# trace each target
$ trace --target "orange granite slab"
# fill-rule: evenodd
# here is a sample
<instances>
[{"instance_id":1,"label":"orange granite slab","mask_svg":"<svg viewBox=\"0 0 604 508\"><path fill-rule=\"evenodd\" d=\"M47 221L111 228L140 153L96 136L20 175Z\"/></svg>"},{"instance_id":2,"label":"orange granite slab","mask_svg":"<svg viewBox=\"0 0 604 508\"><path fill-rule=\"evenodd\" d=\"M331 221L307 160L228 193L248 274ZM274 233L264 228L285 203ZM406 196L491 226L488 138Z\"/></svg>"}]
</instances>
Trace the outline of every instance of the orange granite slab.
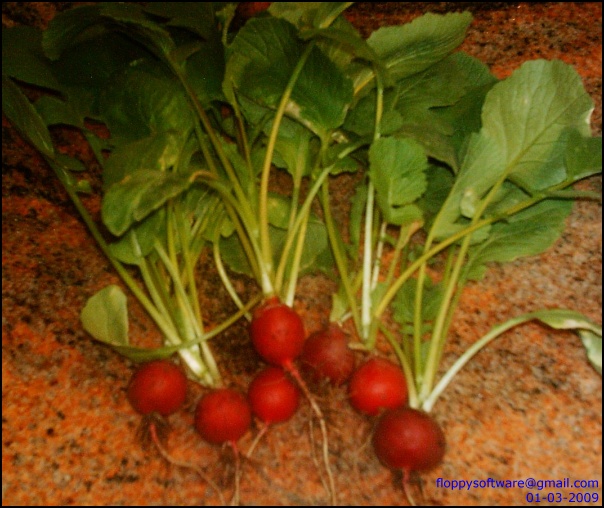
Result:
<instances>
[{"instance_id":1,"label":"orange granite slab","mask_svg":"<svg viewBox=\"0 0 604 508\"><path fill-rule=\"evenodd\" d=\"M221 499L194 471L170 466L153 450L143 449L135 434L141 418L130 408L124 393L134 365L93 340L83 331L78 315L89 296L108 284L121 282L92 240L53 174L3 119L2 248L2 505L214 505ZM425 503L445 505L600 505L602 492L602 379L587 362L585 351L576 335L531 324L513 329L489 345L461 371L432 410L447 436L447 452L441 466L421 475ZM560 59L576 67L596 105L591 126L601 136L602 35L600 3L396 3L360 3L350 9L349 18L365 35L380 26L406 22L426 11L472 10L475 18L462 49L487 63L496 75L503 78L529 58ZM491 268L483 281L467 286L455 319L443 366L451 365L457 355L496 324L526 311L556 307L575 308L601 324L602 300L602 221L600 203L577 202L561 240L545 254ZM310 451L310 408L304 404L292 421L272 428L243 467L241 502L245 505L322 505L327 498ZM371 421L351 411L343 388L320 393L320 401L328 417L333 466L339 502L344 505L407 505L398 477L380 465L370 449ZM187 407L169 419L173 427L167 446L177 459L196 463L216 482L228 501L233 490L231 452L203 443L192 427L194 405L203 391L193 385ZM241 322L219 339L218 361L230 385L243 390L261 364L247 341L245 325ZM310 333L326 322L333 283L317 276L302 279L297 306ZM59 10L71 3L29 3L3 2L3 27L21 23L43 26ZM204 262L204 309L218 321L234 310L208 262ZM534 489L493 487L492 481L529 479L598 481L595 486ZM159 345L160 335L146 315L130 300L132 341ZM453 490L439 486L438 480L482 480L484 488ZM58 141L86 159L85 149L67 135ZM598 502L571 503L571 494L598 493ZM601 178L582 183L582 188L601 189ZM241 449L248 449L257 427L240 441ZM338 199L345 201L352 186L343 183ZM93 199L86 204L98 211L98 202Z\"/></svg>"}]
</instances>

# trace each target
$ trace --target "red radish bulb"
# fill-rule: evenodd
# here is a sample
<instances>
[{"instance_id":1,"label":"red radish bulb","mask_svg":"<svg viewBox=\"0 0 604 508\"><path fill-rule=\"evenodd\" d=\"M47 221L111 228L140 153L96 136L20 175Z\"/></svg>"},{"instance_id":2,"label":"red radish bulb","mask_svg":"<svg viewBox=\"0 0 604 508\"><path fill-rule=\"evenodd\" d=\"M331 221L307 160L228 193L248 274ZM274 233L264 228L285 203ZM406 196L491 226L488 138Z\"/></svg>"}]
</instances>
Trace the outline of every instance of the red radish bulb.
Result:
<instances>
[{"instance_id":1,"label":"red radish bulb","mask_svg":"<svg viewBox=\"0 0 604 508\"><path fill-rule=\"evenodd\" d=\"M349 396L352 406L357 410L371 416L377 415L381 410L406 405L408 398L408 392L406 380L400 368L393 363L383 358L372 358L358 368L352 375L349 386Z\"/></svg>"},{"instance_id":2,"label":"red radish bulb","mask_svg":"<svg viewBox=\"0 0 604 508\"><path fill-rule=\"evenodd\" d=\"M291 366L293 361L301 352L304 344L305 334L303 322L299 315L290 307L282 303L276 298L271 298L255 310L250 327L250 334L254 347L258 353L267 363L282 367Z\"/></svg>"},{"instance_id":3,"label":"red radish bulb","mask_svg":"<svg viewBox=\"0 0 604 508\"><path fill-rule=\"evenodd\" d=\"M156 412L165 417L177 411L185 401L187 389L187 380L185 374L174 364L166 360L156 360L144 364L134 373L127 390L127 396L130 403L137 412L143 415Z\"/></svg>"},{"instance_id":4,"label":"red radish bulb","mask_svg":"<svg viewBox=\"0 0 604 508\"><path fill-rule=\"evenodd\" d=\"M195 426L202 438L213 444L220 444L226 442L235 443L243 436L250 426L251 422L251 410L248 402L242 394L232 389L224 388L215 390L203 396L198 403L195 414Z\"/></svg>"},{"instance_id":5,"label":"red radish bulb","mask_svg":"<svg viewBox=\"0 0 604 508\"><path fill-rule=\"evenodd\" d=\"M248 392L248 397L251 407L253 413L264 422L268 424L283 422L291 418L298 408L300 395L298 388L287 376L283 369L273 366L269 366L258 374L250 384Z\"/></svg>"},{"instance_id":6,"label":"red radish bulb","mask_svg":"<svg viewBox=\"0 0 604 508\"><path fill-rule=\"evenodd\" d=\"M310 373L315 381L326 378L334 385L338 386L346 382L354 370L355 362L355 355L348 347L348 341L345 334L340 327L332 323L328 328L311 334L305 342L301 356L301 362L304 369Z\"/></svg>"},{"instance_id":7,"label":"red radish bulb","mask_svg":"<svg viewBox=\"0 0 604 508\"><path fill-rule=\"evenodd\" d=\"M270 7L271 2L240 2L237 6L236 13L244 19L248 19L265 10Z\"/></svg>"},{"instance_id":8,"label":"red radish bulb","mask_svg":"<svg viewBox=\"0 0 604 508\"><path fill-rule=\"evenodd\" d=\"M401 407L385 411L379 420L373 435L373 444L375 452L380 461L386 466L393 469L401 469L407 472L430 469L441 462L445 452L445 437L440 427L433 418L424 412L407 407Z\"/></svg>"}]
</instances>

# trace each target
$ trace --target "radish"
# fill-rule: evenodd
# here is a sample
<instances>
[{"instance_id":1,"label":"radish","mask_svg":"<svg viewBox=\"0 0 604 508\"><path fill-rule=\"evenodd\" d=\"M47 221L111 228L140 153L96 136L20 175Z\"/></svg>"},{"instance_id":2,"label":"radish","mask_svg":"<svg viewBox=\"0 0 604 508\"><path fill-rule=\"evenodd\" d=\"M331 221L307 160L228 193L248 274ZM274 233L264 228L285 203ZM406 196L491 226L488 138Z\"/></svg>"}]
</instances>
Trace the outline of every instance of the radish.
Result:
<instances>
[{"instance_id":1,"label":"radish","mask_svg":"<svg viewBox=\"0 0 604 508\"><path fill-rule=\"evenodd\" d=\"M375 452L380 461L386 466L393 469L401 469L407 474L411 471L426 470L438 465L441 461L445 452L445 437L440 427L431 416L424 412L407 407L386 410L379 420L373 435L373 444Z\"/></svg>"},{"instance_id":2,"label":"radish","mask_svg":"<svg viewBox=\"0 0 604 508\"><path fill-rule=\"evenodd\" d=\"M231 505L239 505L240 457L236 442L244 435L251 425L251 410L247 399L240 393L232 389L222 388L213 391L203 396L198 403L195 414L195 427L203 439L213 444L229 443L233 451L235 459L235 488Z\"/></svg>"},{"instance_id":3,"label":"radish","mask_svg":"<svg viewBox=\"0 0 604 508\"><path fill-rule=\"evenodd\" d=\"M304 326L301 317L290 307L284 304L276 297L271 297L255 310L250 326L250 335L254 346L259 355L269 364L284 368L297 382L310 404L319 421L323 440L323 459L328 479L329 491L332 505L336 505L336 494L334 481L329 462L329 455L327 433L325 421L321 410L293 362L300 354L304 346L305 336Z\"/></svg>"},{"instance_id":4,"label":"radish","mask_svg":"<svg viewBox=\"0 0 604 508\"><path fill-rule=\"evenodd\" d=\"M290 368L294 359L298 357L303 348L305 336L304 326L301 318L292 308L280 302L278 298L274 297L268 300L254 312L250 327L250 335L254 346L259 355L269 364L283 367Z\"/></svg>"},{"instance_id":5,"label":"radish","mask_svg":"<svg viewBox=\"0 0 604 508\"><path fill-rule=\"evenodd\" d=\"M404 374L394 363L382 358L372 358L358 368L352 375L349 386L349 396L352 406L357 410L372 416L377 415L381 410L406 405L408 397L408 392L406 380Z\"/></svg>"},{"instance_id":6,"label":"radish","mask_svg":"<svg viewBox=\"0 0 604 508\"><path fill-rule=\"evenodd\" d=\"M166 360L157 360L144 364L133 376L127 390L127 397L133 408L140 414L145 415L155 412L165 417L177 411L185 401L187 390L187 379L183 372L174 364Z\"/></svg>"},{"instance_id":7,"label":"radish","mask_svg":"<svg viewBox=\"0 0 604 508\"><path fill-rule=\"evenodd\" d=\"M237 6L236 13L244 19L248 19L269 8L271 2L240 2Z\"/></svg>"},{"instance_id":8,"label":"radish","mask_svg":"<svg viewBox=\"0 0 604 508\"><path fill-rule=\"evenodd\" d=\"M249 458L260 440L267 431L270 424L283 422L291 418L298 408L300 396L297 386L292 382L281 368L273 366L269 366L258 374L250 384L248 392L248 397L253 413L264 423L246 454Z\"/></svg>"},{"instance_id":9,"label":"radish","mask_svg":"<svg viewBox=\"0 0 604 508\"><path fill-rule=\"evenodd\" d=\"M165 418L178 410L185 401L187 393L187 380L182 370L168 360L156 360L144 364L137 370L131 379L127 391L127 396L130 403L135 410L144 416L139 428L139 436L144 444L152 442L160 454L166 461L175 466L193 470L207 483L211 485L218 494L221 504L224 505L224 500L219 488L197 465L182 461L173 457L164 446L169 426Z\"/></svg>"},{"instance_id":10,"label":"radish","mask_svg":"<svg viewBox=\"0 0 604 508\"><path fill-rule=\"evenodd\" d=\"M299 391L296 385L290 380L282 369L274 366L269 366L257 375L251 383L248 392L248 397L252 411L261 420L267 424L283 422L291 418L298 408L299 402Z\"/></svg>"},{"instance_id":11,"label":"radish","mask_svg":"<svg viewBox=\"0 0 604 508\"><path fill-rule=\"evenodd\" d=\"M355 362L354 354L348 347L348 342L346 336L340 327L333 323L328 328L314 333L305 341L301 357L302 368L311 373L314 382L326 378L337 387L346 382L354 370Z\"/></svg>"},{"instance_id":12,"label":"radish","mask_svg":"<svg viewBox=\"0 0 604 508\"><path fill-rule=\"evenodd\" d=\"M215 390L203 396L198 403L195 414L195 426L201 437L210 443L217 444L228 442L233 444L241 438L249 428L251 423L251 412L249 404L242 394L232 389L224 388Z\"/></svg>"}]
</instances>

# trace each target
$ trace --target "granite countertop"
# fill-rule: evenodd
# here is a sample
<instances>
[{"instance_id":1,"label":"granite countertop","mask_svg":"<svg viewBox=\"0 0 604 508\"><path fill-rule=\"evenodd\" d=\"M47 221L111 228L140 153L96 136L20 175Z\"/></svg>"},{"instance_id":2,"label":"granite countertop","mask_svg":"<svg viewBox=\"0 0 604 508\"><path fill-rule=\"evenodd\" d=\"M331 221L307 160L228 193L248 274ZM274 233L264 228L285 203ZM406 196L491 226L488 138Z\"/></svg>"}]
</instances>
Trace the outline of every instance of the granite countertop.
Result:
<instances>
[{"instance_id":1,"label":"granite countertop","mask_svg":"<svg viewBox=\"0 0 604 508\"><path fill-rule=\"evenodd\" d=\"M135 436L140 419L126 401L125 389L134 365L89 338L79 323L79 312L89 296L119 279L95 245L53 175L3 118L2 243L2 485L3 505L133 505L137 504L190 505L218 503L217 494L191 471L168 466L155 452L143 449ZM441 466L421 476L426 501L435 504L486 505L527 505L526 494L564 494L595 492L602 496L602 421L601 378L591 367L576 335L531 324L509 331L471 361L444 393L432 412L445 430L449 449ZM423 12L471 9L475 17L463 49L487 63L498 77L504 77L526 60L537 58L560 59L575 66L596 104L591 127L601 136L601 3L357 3L350 11L350 20L366 34L380 26L406 22ZM600 203L577 202L560 241L544 254L490 269L483 282L467 286L456 316L445 364L495 324L527 311L555 307L573 308L602 323L602 224ZM308 450L308 408L303 408L289 424L273 427L255 453L255 460L245 464L240 496L244 504L320 504L325 495ZM341 505L405 505L399 481L374 458L367 442L372 423L351 411L341 390L325 395L334 455L334 467ZM200 464L229 493L229 452L203 444L192 428L192 408L201 391L193 391L186 409L170 418L173 428L168 445L175 457ZM532 477L538 480L598 480L598 488L528 490L517 488L489 488L455 491L437 487L436 480L521 480ZM245 326L237 325L224 339L225 349L220 358L234 385L243 388L258 366L245 341ZM318 309L329 307L330 282L309 276L301 282L299 302L309 332L327 319ZM70 3L26 3L3 2L3 27L21 23L41 25ZM159 341L158 332L137 305L131 304L131 333L135 340ZM222 293L207 301L208 311L228 315ZM600 177L581 184L582 188L601 189ZM241 441L246 448L253 438L250 434ZM215 284L210 273L208 288ZM546 504L562 504L551 498Z\"/></svg>"}]
</instances>

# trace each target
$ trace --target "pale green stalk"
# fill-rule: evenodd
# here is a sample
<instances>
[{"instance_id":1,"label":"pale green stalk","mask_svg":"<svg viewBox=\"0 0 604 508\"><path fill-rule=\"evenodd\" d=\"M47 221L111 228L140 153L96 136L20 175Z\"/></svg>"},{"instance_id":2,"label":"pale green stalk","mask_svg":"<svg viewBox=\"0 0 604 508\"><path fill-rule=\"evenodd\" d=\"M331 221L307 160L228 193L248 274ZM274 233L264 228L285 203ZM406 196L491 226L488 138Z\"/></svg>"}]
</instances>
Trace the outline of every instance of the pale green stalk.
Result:
<instances>
[{"instance_id":1,"label":"pale green stalk","mask_svg":"<svg viewBox=\"0 0 604 508\"><path fill-rule=\"evenodd\" d=\"M535 317L535 313L527 313L496 326L464 352L441 379L438 383L424 399L421 407L425 412L430 412L439 397L449 384L453 378L466 364L470 359L491 341L508 330L523 323L533 320Z\"/></svg>"},{"instance_id":2,"label":"pale green stalk","mask_svg":"<svg viewBox=\"0 0 604 508\"><path fill-rule=\"evenodd\" d=\"M373 226L375 206L375 190L370 177L368 185L364 230L362 296L361 319L361 339L371 350L375 343L375 338L373 333L371 333L372 323L372 310L373 306L372 297L372 280L373 232ZM381 121L383 113L383 81L380 73L376 73L376 108L373 141L377 141L381 135ZM374 261L378 264L379 270L379 258ZM373 329L377 332L377 327L373 325Z\"/></svg>"},{"instance_id":3,"label":"pale green stalk","mask_svg":"<svg viewBox=\"0 0 604 508\"><path fill-rule=\"evenodd\" d=\"M243 309L244 305L234 288L224 266L220 253L219 244L216 240L213 244L213 252L215 264L220 278L225 288L231 297L233 301L239 309ZM251 314L247 313L246 312L245 316L248 321L251 321Z\"/></svg>"},{"instance_id":4,"label":"pale green stalk","mask_svg":"<svg viewBox=\"0 0 604 508\"><path fill-rule=\"evenodd\" d=\"M380 326L380 330L384 335L392 347L400 363L407 381L407 385L409 398L409 405L416 409L419 405L419 400L415 383L413 370L409 362L407 357L400 347L399 344L390 330L384 326Z\"/></svg>"},{"instance_id":5,"label":"pale green stalk","mask_svg":"<svg viewBox=\"0 0 604 508\"><path fill-rule=\"evenodd\" d=\"M289 230L283 249L281 259L275 277L275 283L276 287L281 287L283 283L285 275L285 271L287 266L287 260L298 230L301 226L303 221L308 218L310 212L310 208L313 200L332 168L332 165L323 169L321 173L313 183L302 205L295 221Z\"/></svg>"},{"instance_id":6,"label":"pale green stalk","mask_svg":"<svg viewBox=\"0 0 604 508\"><path fill-rule=\"evenodd\" d=\"M262 290L265 295L272 295L275 291L273 280L274 269L273 264L272 248L270 238L268 216L268 188L271 165L275 146L281 122L296 82L314 46L314 42L312 42L305 49L302 55L296 65L282 96L273 119L273 124L269 136L263 165L261 174L260 189L259 211L258 220L260 231L260 245L262 256L262 271L261 284Z\"/></svg>"},{"instance_id":7,"label":"pale green stalk","mask_svg":"<svg viewBox=\"0 0 604 508\"><path fill-rule=\"evenodd\" d=\"M368 190L365 215L363 253L362 284L361 324L361 340L366 343L368 342L370 337L369 332L372 319L371 314L371 284L372 248L372 239L374 203L374 188L371 179L368 184Z\"/></svg>"}]
</instances>

